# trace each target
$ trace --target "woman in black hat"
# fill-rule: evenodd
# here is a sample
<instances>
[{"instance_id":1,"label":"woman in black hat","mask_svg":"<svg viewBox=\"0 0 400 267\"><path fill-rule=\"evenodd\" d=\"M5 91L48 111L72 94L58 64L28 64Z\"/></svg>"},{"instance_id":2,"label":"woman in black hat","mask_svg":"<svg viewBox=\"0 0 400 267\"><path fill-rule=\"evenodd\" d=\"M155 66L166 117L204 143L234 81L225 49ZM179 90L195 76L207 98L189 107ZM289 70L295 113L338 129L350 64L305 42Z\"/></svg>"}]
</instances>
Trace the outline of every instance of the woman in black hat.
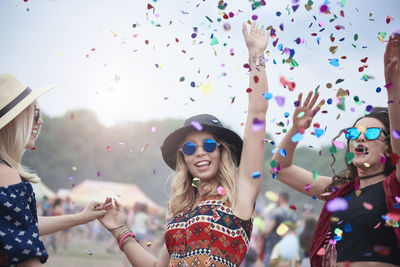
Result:
<instances>
[{"instance_id":1,"label":"woman in black hat","mask_svg":"<svg viewBox=\"0 0 400 267\"><path fill-rule=\"evenodd\" d=\"M105 211L100 209L101 203L90 203L81 213L62 216L37 216L35 196L31 183L36 183L40 181L38 175L28 170L21 165L21 159L26 149L33 149L43 121L40 115L40 111L36 99L44 93L53 88L53 86L32 90L10 74L0 74L0 266L39 266L47 260L48 255L40 236L53 233L61 230L92 221L99 216L104 215Z\"/></svg>"},{"instance_id":2,"label":"woman in black hat","mask_svg":"<svg viewBox=\"0 0 400 267\"><path fill-rule=\"evenodd\" d=\"M197 115L186 120L183 127L173 132L165 139L162 149L162 154L165 161L175 172L168 209L169 219L165 235L165 245L158 260L146 252L135 240L135 236L124 224L124 215L117 200L115 207L105 216L99 220L116 238L121 249L127 256L133 266L239 266L247 251L252 228L251 218L262 181L262 170L264 155L265 116L269 104L264 96L268 89L263 55L268 43L268 36L263 28L257 28L253 22L249 34L245 25L243 25L243 33L249 53L250 81L248 115L245 128L244 141L234 132L222 126L221 122L214 116L205 114Z\"/></svg>"}]
</instances>

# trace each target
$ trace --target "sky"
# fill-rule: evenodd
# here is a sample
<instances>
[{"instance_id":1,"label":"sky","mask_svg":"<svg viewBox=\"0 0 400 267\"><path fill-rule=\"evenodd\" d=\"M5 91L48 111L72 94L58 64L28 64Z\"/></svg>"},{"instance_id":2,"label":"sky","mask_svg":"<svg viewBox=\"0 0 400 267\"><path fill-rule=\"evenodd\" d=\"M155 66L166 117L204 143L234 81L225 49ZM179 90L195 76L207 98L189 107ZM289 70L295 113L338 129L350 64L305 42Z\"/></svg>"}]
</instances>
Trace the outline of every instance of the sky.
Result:
<instances>
[{"instance_id":1,"label":"sky","mask_svg":"<svg viewBox=\"0 0 400 267\"><path fill-rule=\"evenodd\" d=\"M196 114L211 113L242 135L246 116L247 104L248 72L243 66L248 60L247 50L242 34L242 24L255 19L260 26L273 27L277 35L269 41L266 65L270 92L272 96L267 115L267 131L276 141L280 140L285 129L289 129L297 95L318 88L321 98L332 100L314 120L325 133L319 137L311 134L314 129L307 131L301 144L313 147L329 144L339 129L351 126L355 119L363 115L367 105L387 106L383 68L383 55L389 34L400 29L400 0L354 0L322 1L314 0L310 10L305 9L308 0L267 0L265 5L252 10L252 6L256 1L240 0L223 2L206 0L185 1L149 0L112 0L63 0L9 0L0 2L0 73L10 72L33 89L52 84L57 87L39 99L42 110L50 116L61 116L73 110L84 108L93 110L104 125L109 126L136 121L158 120L168 118L186 118ZM345 110L337 108L337 94L340 89L347 90ZM295 50L293 59L299 64L295 67L283 62L289 58L286 48ZM296 86L292 92L280 83L281 77L294 82ZM386 36L379 40L378 33ZM327 6L328 12L320 11Z\"/></svg>"}]
</instances>

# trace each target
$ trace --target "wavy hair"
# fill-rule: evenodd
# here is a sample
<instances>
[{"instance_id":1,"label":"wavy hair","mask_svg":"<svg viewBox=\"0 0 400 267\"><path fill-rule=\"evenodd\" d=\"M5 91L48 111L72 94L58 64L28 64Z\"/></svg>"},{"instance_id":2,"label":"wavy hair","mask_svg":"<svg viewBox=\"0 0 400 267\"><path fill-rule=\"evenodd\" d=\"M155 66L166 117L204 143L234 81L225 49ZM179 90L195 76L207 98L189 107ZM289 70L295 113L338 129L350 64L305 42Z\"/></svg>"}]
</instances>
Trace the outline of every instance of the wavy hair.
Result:
<instances>
[{"instance_id":1,"label":"wavy hair","mask_svg":"<svg viewBox=\"0 0 400 267\"><path fill-rule=\"evenodd\" d=\"M197 190L192 185L193 178L186 165L181 151L178 150L177 155L177 163L171 187L171 195L170 200L168 203L168 220L170 220L179 213L184 211L193 206L196 199ZM205 195L204 197L216 194L219 186L222 186L226 191L226 195L223 196L222 201L228 201L233 202L235 194L235 177L237 166L237 164L232 152L232 148L223 140L215 138L217 142L221 144L220 148L221 152L221 157L219 169L215 178L205 188Z\"/></svg>"},{"instance_id":2,"label":"wavy hair","mask_svg":"<svg viewBox=\"0 0 400 267\"><path fill-rule=\"evenodd\" d=\"M348 163L345 158L346 168L339 173L336 173L333 166L336 160L335 156L332 153L333 161L331 167L333 174L332 183L327 186L325 190L327 192L332 192L334 189L339 187L350 181L354 180L358 174L356 166L352 162ZM364 118L374 118L380 121L384 125L386 134L385 141L387 147L386 150L388 150L390 154L392 153L391 148L390 133L391 135L389 118L388 113L388 109L385 107L374 107L372 112L364 116L357 119L353 125L353 128L358 121ZM385 170L384 168L385 175L388 175L397 168L392 164L391 157L389 157L385 163ZM332 143L342 134L343 130L340 130L338 134L332 141ZM347 140L347 147L346 152L349 152L349 144L350 140Z\"/></svg>"},{"instance_id":3,"label":"wavy hair","mask_svg":"<svg viewBox=\"0 0 400 267\"><path fill-rule=\"evenodd\" d=\"M22 178L30 182L36 183L40 181L38 175L32 172L21 164L21 160L23 155L25 151L25 147L29 141L31 134L33 125L33 121L35 106L35 101L25 109L6 125L0 129L0 157L9 163L11 167L15 169Z\"/></svg>"}]
</instances>

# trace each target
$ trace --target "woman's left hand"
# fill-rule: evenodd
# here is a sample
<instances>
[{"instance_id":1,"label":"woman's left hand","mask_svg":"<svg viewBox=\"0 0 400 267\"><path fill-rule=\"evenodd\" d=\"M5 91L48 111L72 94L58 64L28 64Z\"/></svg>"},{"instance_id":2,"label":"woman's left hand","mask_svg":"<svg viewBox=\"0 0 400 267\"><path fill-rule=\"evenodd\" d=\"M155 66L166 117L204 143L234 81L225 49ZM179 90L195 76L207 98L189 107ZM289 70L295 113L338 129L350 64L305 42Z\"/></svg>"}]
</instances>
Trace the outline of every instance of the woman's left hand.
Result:
<instances>
[{"instance_id":1,"label":"woman's left hand","mask_svg":"<svg viewBox=\"0 0 400 267\"><path fill-rule=\"evenodd\" d=\"M386 83L391 83L396 86L400 86L400 35L397 35L393 37L391 36L386 47L384 58L385 72L385 77Z\"/></svg>"},{"instance_id":2,"label":"woman's left hand","mask_svg":"<svg viewBox=\"0 0 400 267\"><path fill-rule=\"evenodd\" d=\"M107 208L105 204L106 203L97 202L93 201L86 205L86 206L79 214L80 218L81 216L82 223L87 223L92 221L99 217L104 216L107 212Z\"/></svg>"},{"instance_id":3,"label":"woman's left hand","mask_svg":"<svg viewBox=\"0 0 400 267\"><path fill-rule=\"evenodd\" d=\"M246 45L249 51L249 54L263 55L264 52L268 44L269 36L269 32L266 32L264 28L263 27L259 28L257 27L256 22L252 22L250 29L250 32L248 32L246 24L243 24L243 34L245 39Z\"/></svg>"}]
</instances>

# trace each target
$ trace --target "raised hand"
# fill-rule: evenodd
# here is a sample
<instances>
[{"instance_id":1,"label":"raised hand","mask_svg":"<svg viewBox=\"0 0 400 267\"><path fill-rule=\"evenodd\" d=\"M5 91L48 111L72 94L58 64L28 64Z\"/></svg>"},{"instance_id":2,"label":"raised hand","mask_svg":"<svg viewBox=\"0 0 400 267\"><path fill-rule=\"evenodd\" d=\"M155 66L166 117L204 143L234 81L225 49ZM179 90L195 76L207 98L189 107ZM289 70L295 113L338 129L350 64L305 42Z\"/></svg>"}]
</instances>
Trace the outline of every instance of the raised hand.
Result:
<instances>
[{"instance_id":1,"label":"raised hand","mask_svg":"<svg viewBox=\"0 0 400 267\"><path fill-rule=\"evenodd\" d=\"M248 32L246 24L243 24L243 34L245 39L246 45L249 51L249 55L253 53L259 55L263 55L264 52L268 44L269 36L269 32L266 32L264 28L257 28L256 23L252 22L250 29L250 32Z\"/></svg>"},{"instance_id":2,"label":"raised hand","mask_svg":"<svg viewBox=\"0 0 400 267\"><path fill-rule=\"evenodd\" d=\"M310 127L313 118L317 113L325 102L324 98L320 101L318 105L314 107L315 104L318 99L319 95L318 93L316 94L312 97L313 94L311 90L307 96L303 104L301 103L302 99L302 93L299 94L297 102L297 107L294 112L293 117L293 125L298 131L302 132L306 129Z\"/></svg>"},{"instance_id":3,"label":"raised hand","mask_svg":"<svg viewBox=\"0 0 400 267\"><path fill-rule=\"evenodd\" d=\"M112 199L108 197L104 203L105 208L108 212L103 216L98 218L101 224L102 223L104 227L108 230L114 229L120 226L125 224L126 220L126 215L121 205L118 201L114 199L114 205L113 206Z\"/></svg>"},{"instance_id":4,"label":"raised hand","mask_svg":"<svg viewBox=\"0 0 400 267\"><path fill-rule=\"evenodd\" d=\"M395 88L399 88L400 82L400 34L396 33L398 34L392 35L389 39L388 44L387 44L384 56L385 76L386 83L391 83L397 87Z\"/></svg>"}]
</instances>

